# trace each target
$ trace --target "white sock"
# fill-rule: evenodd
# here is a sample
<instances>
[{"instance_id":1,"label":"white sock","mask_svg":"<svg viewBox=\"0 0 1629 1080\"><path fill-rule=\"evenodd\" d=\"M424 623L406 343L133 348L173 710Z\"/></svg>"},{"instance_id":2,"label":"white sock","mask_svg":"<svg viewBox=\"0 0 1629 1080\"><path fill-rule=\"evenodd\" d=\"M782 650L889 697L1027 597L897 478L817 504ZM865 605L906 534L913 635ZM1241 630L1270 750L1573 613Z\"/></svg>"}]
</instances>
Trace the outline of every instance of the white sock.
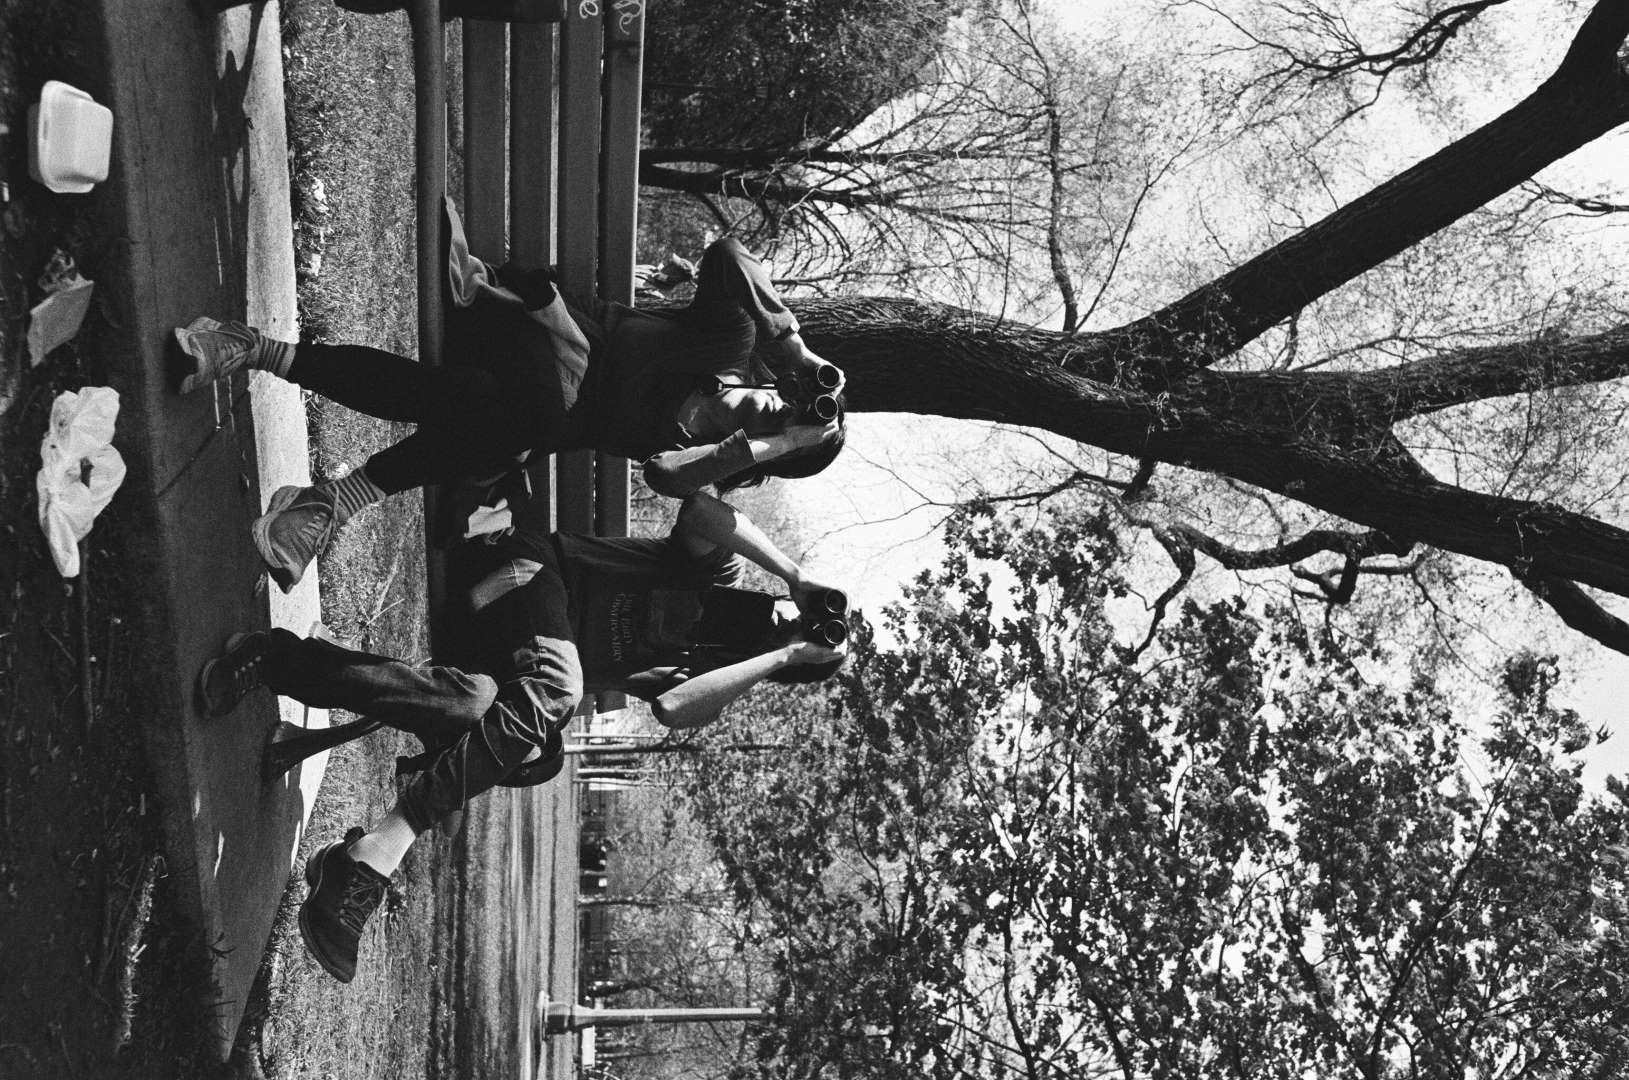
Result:
<instances>
[{"instance_id":1,"label":"white sock","mask_svg":"<svg viewBox=\"0 0 1629 1080\"><path fill-rule=\"evenodd\" d=\"M350 846L349 853L354 860L364 863L387 878L393 874L418 836L398 808L394 808L387 815Z\"/></svg>"}]
</instances>

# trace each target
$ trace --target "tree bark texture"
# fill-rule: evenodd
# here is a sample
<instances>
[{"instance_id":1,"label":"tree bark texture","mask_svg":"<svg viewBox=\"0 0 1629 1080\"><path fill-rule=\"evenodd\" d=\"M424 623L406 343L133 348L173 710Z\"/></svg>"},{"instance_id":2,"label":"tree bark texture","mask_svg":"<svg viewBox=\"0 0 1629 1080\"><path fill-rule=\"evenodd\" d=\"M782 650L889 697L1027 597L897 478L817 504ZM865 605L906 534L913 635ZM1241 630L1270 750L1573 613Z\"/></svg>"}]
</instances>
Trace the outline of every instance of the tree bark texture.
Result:
<instances>
[{"instance_id":1,"label":"tree bark texture","mask_svg":"<svg viewBox=\"0 0 1629 1080\"><path fill-rule=\"evenodd\" d=\"M1548 385L1577 382L1576 368L1532 364L1530 347L1478 351L1477 356L1393 368L1367 373L1233 373L1198 370L1160 394L1073 375L1066 363L1080 339L1003 323L934 305L869 299L818 301L796 307L811 347L842 365L848 374L850 406L856 410L925 413L1038 427L1112 452L1227 475L1324 510L1406 542L1424 543L1547 577L1567 578L1629 596L1629 532L1556 507L1473 492L1433 479L1386 438L1392 425L1448 398L1507 394L1545 377ZM1629 329L1556 348L1557 353L1596 356L1591 372L1629 373Z\"/></svg>"}]
</instances>

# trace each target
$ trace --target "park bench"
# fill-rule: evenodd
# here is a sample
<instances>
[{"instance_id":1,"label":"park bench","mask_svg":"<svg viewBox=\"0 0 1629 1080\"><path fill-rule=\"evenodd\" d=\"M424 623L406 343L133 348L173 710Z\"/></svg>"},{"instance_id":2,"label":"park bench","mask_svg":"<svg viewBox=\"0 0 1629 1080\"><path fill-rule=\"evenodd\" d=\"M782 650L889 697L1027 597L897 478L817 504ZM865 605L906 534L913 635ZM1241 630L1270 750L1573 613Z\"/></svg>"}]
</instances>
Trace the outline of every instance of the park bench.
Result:
<instances>
[{"instance_id":1,"label":"park bench","mask_svg":"<svg viewBox=\"0 0 1629 1080\"><path fill-rule=\"evenodd\" d=\"M479 19L462 20L462 206L471 253L495 265L510 259L531 267L555 265L563 292L633 303L642 45L644 0L534 0L530 15L543 21L510 22ZM446 34L438 0L411 0L415 55L419 326L420 362L440 363L445 333L443 301L447 249L440 225L448 168ZM627 460L590 451L571 451L528 464L525 473L532 499L551 509L548 527L611 536L627 535L629 476ZM430 573L432 634L441 604L442 573L433 565ZM601 695L597 712L621 708L620 695ZM437 528L437 495L431 493L426 519Z\"/></svg>"},{"instance_id":2,"label":"park bench","mask_svg":"<svg viewBox=\"0 0 1629 1080\"><path fill-rule=\"evenodd\" d=\"M471 253L495 266L509 259L530 267L554 266L563 292L633 303L644 0L529 0L535 21L462 20L462 215ZM419 362L439 364L444 360L447 244L441 225L449 171L447 35L439 0L411 0L408 10L414 37L418 327ZM555 529L609 536L627 535L629 514L629 465L625 458L590 451L572 451L528 462L520 475L533 520ZM310 730L280 723L262 765L267 778L280 775L304 758L374 730L380 722L366 717L338 727ZM450 619L445 598L445 565L437 546L450 534L440 491L426 491L429 607L433 652L443 653ZM580 714L607 715L625 707L624 694L602 693L585 698Z\"/></svg>"}]
</instances>

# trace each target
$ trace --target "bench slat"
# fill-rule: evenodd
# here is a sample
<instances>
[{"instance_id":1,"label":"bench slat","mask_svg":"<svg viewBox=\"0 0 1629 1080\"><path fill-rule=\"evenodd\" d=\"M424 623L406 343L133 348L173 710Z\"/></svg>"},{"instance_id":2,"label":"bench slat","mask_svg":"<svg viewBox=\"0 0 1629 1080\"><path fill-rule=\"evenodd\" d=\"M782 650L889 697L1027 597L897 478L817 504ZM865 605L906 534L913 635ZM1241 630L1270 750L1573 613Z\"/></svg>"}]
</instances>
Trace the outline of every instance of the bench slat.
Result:
<instances>
[{"instance_id":1,"label":"bench slat","mask_svg":"<svg viewBox=\"0 0 1629 1080\"><path fill-rule=\"evenodd\" d=\"M556 61L557 31L553 24L515 24L510 31L509 122L510 144L510 257L525 267L540 267L554 264L553 224L556 103ZM535 455L526 469L532 503L546 508L546 532L558 528L553 456Z\"/></svg>"},{"instance_id":2,"label":"bench slat","mask_svg":"<svg viewBox=\"0 0 1629 1080\"><path fill-rule=\"evenodd\" d=\"M604 225L600 245L600 286L604 297L626 304L633 304L636 248L639 149L641 138L642 47L644 20L643 5L613 8L605 22L606 49L604 71L600 214Z\"/></svg>"},{"instance_id":3,"label":"bench slat","mask_svg":"<svg viewBox=\"0 0 1629 1080\"><path fill-rule=\"evenodd\" d=\"M442 243L439 226L447 172L446 117L445 39L440 14L440 0L410 0L416 82L415 107L415 157L418 267L417 276L419 307L418 356L422 362L439 363L445 325L441 299L440 274Z\"/></svg>"},{"instance_id":4,"label":"bench slat","mask_svg":"<svg viewBox=\"0 0 1629 1080\"><path fill-rule=\"evenodd\" d=\"M560 88L558 206L559 273L568 290L584 296L591 294L596 284L598 159L600 152L600 93L601 21L595 7L584 13L584 5L574 5L560 29Z\"/></svg>"},{"instance_id":5,"label":"bench slat","mask_svg":"<svg viewBox=\"0 0 1629 1080\"><path fill-rule=\"evenodd\" d=\"M447 167L446 79L445 74L446 48L439 0L410 0L408 11L412 28L415 69L415 161L417 238L418 358L421 363L441 364L445 327L441 286L444 243L441 226ZM434 544L435 523L439 520L437 494L433 488L424 489L424 517L427 542L426 559L426 597L433 651L446 643L437 640L448 632L444 621L435 614L446 611L446 562Z\"/></svg>"},{"instance_id":6,"label":"bench slat","mask_svg":"<svg viewBox=\"0 0 1629 1080\"><path fill-rule=\"evenodd\" d=\"M633 304L636 243L642 64L643 2L613 4L605 18L605 52L602 89L602 133L600 156L600 203L601 233L598 246L599 282L602 297L626 304ZM630 462L617 456L600 454L596 462L595 525L599 535L625 536L629 533ZM626 707L626 696L619 693L601 693L598 708L605 713Z\"/></svg>"},{"instance_id":7,"label":"bench slat","mask_svg":"<svg viewBox=\"0 0 1629 1080\"><path fill-rule=\"evenodd\" d=\"M511 29L510 119L511 257L529 268L551 265L555 262L552 231L553 212L556 46L556 30L552 24L520 24Z\"/></svg>"},{"instance_id":8,"label":"bench slat","mask_svg":"<svg viewBox=\"0 0 1629 1080\"><path fill-rule=\"evenodd\" d=\"M558 264L560 281L568 296L588 297L594 293L597 246L597 164L599 153L601 22L596 6L572 5L560 30L559 128L558 223ZM555 475L560 529L593 533L594 455L586 450L557 454Z\"/></svg>"},{"instance_id":9,"label":"bench slat","mask_svg":"<svg viewBox=\"0 0 1629 1080\"><path fill-rule=\"evenodd\" d=\"M506 260L505 244L507 220L507 95L508 25L502 22L463 20L464 218L471 253L495 266Z\"/></svg>"}]
</instances>

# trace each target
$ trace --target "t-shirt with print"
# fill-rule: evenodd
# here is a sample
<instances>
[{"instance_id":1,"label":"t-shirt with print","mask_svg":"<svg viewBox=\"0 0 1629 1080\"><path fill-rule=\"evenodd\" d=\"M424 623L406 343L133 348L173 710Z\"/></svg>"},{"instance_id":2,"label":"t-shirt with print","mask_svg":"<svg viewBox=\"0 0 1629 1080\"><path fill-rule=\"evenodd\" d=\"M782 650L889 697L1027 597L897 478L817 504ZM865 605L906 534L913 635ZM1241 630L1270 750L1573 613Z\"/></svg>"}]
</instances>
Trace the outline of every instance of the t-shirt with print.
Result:
<instances>
[{"instance_id":1,"label":"t-shirt with print","mask_svg":"<svg viewBox=\"0 0 1629 1080\"><path fill-rule=\"evenodd\" d=\"M700 559L687 554L679 543L669 539L606 538L558 533L563 575L571 601L571 620L587 690L624 690L651 699L691 675L718 665L722 657L701 655L696 649L696 630L712 590L737 586L745 573L742 561L722 548Z\"/></svg>"}]
</instances>

